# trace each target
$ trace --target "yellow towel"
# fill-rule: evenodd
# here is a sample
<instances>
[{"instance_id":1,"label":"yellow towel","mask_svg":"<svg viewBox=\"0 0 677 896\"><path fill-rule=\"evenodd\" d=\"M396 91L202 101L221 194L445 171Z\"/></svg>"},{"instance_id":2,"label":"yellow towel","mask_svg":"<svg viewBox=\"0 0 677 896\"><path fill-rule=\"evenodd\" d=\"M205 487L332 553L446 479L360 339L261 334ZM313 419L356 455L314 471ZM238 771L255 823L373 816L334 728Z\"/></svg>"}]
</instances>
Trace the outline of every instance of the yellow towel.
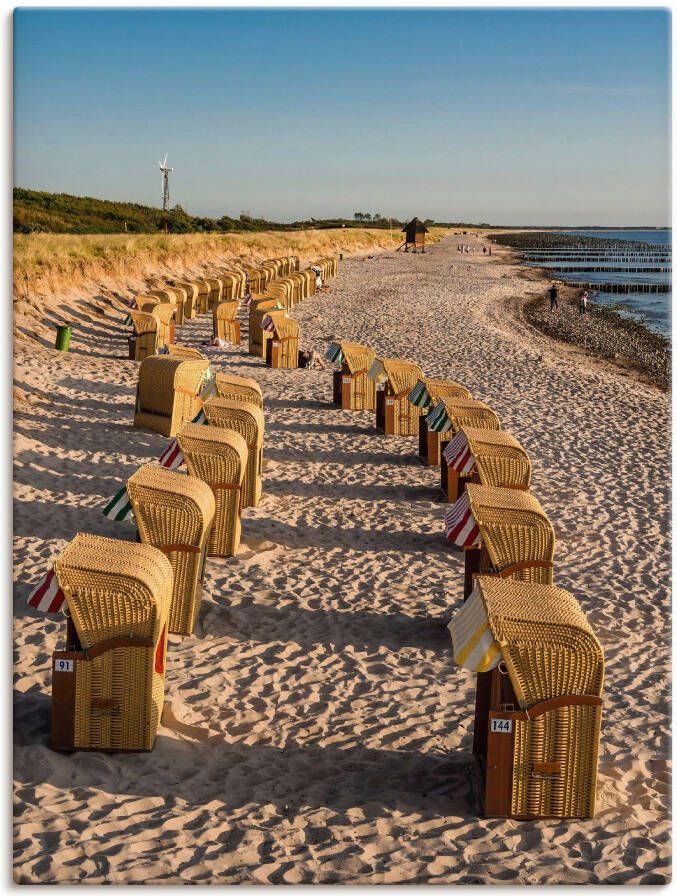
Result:
<instances>
[{"instance_id":1,"label":"yellow towel","mask_svg":"<svg viewBox=\"0 0 677 896\"><path fill-rule=\"evenodd\" d=\"M475 587L468 599L452 619L448 626L452 639L454 658L458 665L475 672L486 672L496 667L502 658L501 647L494 639L489 626L485 607L479 588Z\"/></svg>"}]
</instances>

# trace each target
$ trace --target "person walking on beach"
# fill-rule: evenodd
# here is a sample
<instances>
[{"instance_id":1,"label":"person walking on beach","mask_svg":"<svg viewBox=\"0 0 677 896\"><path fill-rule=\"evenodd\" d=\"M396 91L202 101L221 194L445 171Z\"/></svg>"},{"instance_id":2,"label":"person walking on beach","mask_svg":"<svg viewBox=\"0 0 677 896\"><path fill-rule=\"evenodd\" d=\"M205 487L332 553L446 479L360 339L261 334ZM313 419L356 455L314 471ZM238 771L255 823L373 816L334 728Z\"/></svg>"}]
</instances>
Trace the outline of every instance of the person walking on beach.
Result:
<instances>
[{"instance_id":1,"label":"person walking on beach","mask_svg":"<svg viewBox=\"0 0 677 896\"><path fill-rule=\"evenodd\" d=\"M548 291L549 296L550 300L550 310L551 312L558 308L558 290L556 284L553 283Z\"/></svg>"},{"instance_id":2,"label":"person walking on beach","mask_svg":"<svg viewBox=\"0 0 677 896\"><path fill-rule=\"evenodd\" d=\"M588 299L589 295L587 290L583 290L579 298L579 314L583 314L587 312Z\"/></svg>"}]
</instances>

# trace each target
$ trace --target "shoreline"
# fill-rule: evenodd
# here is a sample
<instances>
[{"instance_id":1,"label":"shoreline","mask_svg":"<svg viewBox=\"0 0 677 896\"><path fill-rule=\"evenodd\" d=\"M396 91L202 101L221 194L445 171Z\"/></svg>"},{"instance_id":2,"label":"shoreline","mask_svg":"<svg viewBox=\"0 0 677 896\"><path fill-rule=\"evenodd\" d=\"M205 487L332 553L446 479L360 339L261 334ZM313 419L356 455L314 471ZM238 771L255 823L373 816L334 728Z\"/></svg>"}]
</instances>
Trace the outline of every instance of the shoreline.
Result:
<instances>
[{"instance_id":1,"label":"shoreline","mask_svg":"<svg viewBox=\"0 0 677 896\"><path fill-rule=\"evenodd\" d=\"M580 315L577 306L577 299L580 289L549 275L546 269L522 265L511 247L500 246L506 252L519 278L544 284L542 296L526 295L520 297L519 307L514 309L519 320L534 328L558 345L570 346L581 351L586 358L609 363L624 374L630 373L641 381L666 392L671 389L671 345L668 339L653 331L640 321L625 317L615 309L590 300L586 315ZM556 282L559 290L559 310L551 314L546 293L548 284Z\"/></svg>"}]
</instances>

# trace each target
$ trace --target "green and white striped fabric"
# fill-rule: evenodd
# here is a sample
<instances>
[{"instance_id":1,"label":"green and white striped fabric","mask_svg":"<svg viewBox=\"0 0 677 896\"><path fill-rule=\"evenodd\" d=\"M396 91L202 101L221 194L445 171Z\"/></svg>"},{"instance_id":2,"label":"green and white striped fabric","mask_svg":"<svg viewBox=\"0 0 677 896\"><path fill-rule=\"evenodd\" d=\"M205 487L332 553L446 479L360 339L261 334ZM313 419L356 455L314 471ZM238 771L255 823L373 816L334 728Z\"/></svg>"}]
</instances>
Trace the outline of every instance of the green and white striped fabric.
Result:
<instances>
[{"instance_id":1,"label":"green and white striped fabric","mask_svg":"<svg viewBox=\"0 0 677 896\"><path fill-rule=\"evenodd\" d=\"M341 350L340 345L336 343L331 343L326 353L325 354L325 358L331 362L331 363L342 364L344 360L343 354Z\"/></svg>"},{"instance_id":2,"label":"green and white striped fabric","mask_svg":"<svg viewBox=\"0 0 677 896\"><path fill-rule=\"evenodd\" d=\"M132 318L130 314L127 314L123 322L124 325L130 325L133 323Z\"/></svg>"},{"instance_id":3,"label":"green and white striped fabric","mask_svg":"<svg viewBox=\"0 0 677 896\"><path fill-rule=\"evenodd\" d=\"M439 402L428 414L426 419L429 430L440 433L448 432L451 429L452 425L443 402Z\"/></svg>"},{"instance_id":4,"label":"green and white striped fabric","mask_svg":"<svg viewBox=\"0 0 677 896\"><path fill-rule=\"evenodd\" d=\"M431 402L431 397L427 389L425 382L419 380L409 394L408 399L414 406L426 408L430 406Z\"/></svg>"}]
</instances>

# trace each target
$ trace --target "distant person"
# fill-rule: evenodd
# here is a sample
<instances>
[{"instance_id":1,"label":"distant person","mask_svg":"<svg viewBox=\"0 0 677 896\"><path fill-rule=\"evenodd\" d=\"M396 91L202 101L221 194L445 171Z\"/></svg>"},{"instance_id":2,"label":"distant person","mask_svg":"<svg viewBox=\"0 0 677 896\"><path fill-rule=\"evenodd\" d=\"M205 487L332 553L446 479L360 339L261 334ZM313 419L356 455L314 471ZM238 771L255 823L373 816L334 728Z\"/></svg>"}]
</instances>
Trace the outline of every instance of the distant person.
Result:
<instances>
[{"instance_id":1,"label":"distant person","mask_svg":"<svg viewBox=\"0 0 677 896\"><path fill-rule=\"evenodd\" d=\"M490 244L488 251L489 256L493 255L492 254L492 248Z\"/></svg>"},{"instance_id":2,"label":"distant person","mask_svg":"<svg viewBox=\"0 0 677 896\"><path fill-rule=\"evenodd\" d=\"M484 247L483 245L483 255L486 255L487 250L485 245Z\"/></svg>"},{"instance_id":3,"label":"distant person","mask_svg":"<svg viewBox=\"0 0 677 896\"><path fill-rule=\"evenodd\" d=\"M551 312L558 308L558 290L556 284L553 283L548 291L548 293L550 300L550 310Z\"/></svg>"},{"instance_id":4,"label":"distant person","mask_svg":"<svg viewBox=\"0 0 677 896\"><path fill-rule=\"evenodd\" d=\"M579 314L583 314L587 312L587 310L589 295L587 290L583 290L580 295L579 300Z\"/></svg>"}]
</instances>

